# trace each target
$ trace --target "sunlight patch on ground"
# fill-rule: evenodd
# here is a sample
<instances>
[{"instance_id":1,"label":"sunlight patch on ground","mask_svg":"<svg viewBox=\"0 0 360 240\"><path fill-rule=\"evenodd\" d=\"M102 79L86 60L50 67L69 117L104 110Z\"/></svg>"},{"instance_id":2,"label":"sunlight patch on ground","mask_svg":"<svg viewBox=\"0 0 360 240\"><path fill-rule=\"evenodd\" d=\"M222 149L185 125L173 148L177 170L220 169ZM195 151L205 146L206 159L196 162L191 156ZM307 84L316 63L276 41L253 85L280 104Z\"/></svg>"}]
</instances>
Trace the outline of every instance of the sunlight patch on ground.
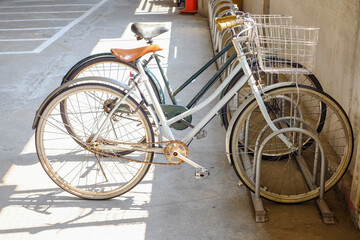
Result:
<instances>
[{"instance_id":1,"label":"sunlight patch on ground","mask_svg":"<svg viewBox=\"0 0 360 240\"><path fill-rule=\"evenodd\" d=\"M165 0L141 0L141 1L138 8L136 9L135 14L135 15L152 14L163 14L174 13L176 10L176 0L171 1Z\"/></svg>"},{"instance_id":2,"label":"sunlight patch on ground","mask_svg":"<svg viewBox=\"0 0 360 240\"><path fill-rule=\"evenodd\" d=\"M33 134L27 143L24 147L22 151L21 150L20 155L22 155L32 153L36 153L35 144L35 134Z\"/></svg>"},{"instance_id":3,"label":"sunlight patch on ground","mask_svg":"<svg viewBox=\"0 0 360 240\"><path fill-rule=\"evenodd\" d=\"M131 191L119 197L106 201L92 201L80 199L64 191L55 184L46 174L39 163L35 161L27 165L12 165L5 175L1 184L9 187L6 193L8 205L0 211L0 235L10 239L31 239L36 238L41 240L41 236L54 239L64 239L73 237L76 231L83 236L85 232L87 239L111 238L116 235L123 239L135 239L144 240L146 236L147 220L149 216L147 205L151 202L152 186L155 167L151 167L144 179ZM102 39L95 46L92 53L108 52L112 48L130 48L146 46L145 40L137 41L130 29L131 22L120 38ZM171 30L154 39L154 43L165 49L158 53L165 57L161 59L165 72L168 64ZM35 139L35 133L27 143L19 154L19 159L36 158ZM159 76L155 61L148 65L155 75ZM104 236L104 231L99 232L98 227L109 228L108 236ZM166 22L167 26L171 29L171 22ZM19 214L23 220L19 222ZM30 171L32 176L25 174ZM18 185L20 180L22 184Z\"/></svg>"}]
</instances>

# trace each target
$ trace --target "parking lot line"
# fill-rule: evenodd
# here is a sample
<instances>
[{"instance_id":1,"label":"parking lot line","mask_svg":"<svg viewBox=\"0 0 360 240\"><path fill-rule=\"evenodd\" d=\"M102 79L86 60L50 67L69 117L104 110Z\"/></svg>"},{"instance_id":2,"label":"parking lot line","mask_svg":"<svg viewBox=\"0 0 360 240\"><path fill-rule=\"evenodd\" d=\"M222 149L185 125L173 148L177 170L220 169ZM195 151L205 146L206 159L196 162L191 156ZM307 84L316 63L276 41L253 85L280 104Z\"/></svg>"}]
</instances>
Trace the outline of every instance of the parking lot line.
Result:
<instances>
[{"instance_id":1,"label":"parking lot line","mask_svg":"<svg viewBox=\"0 0 360 240\"><path fill-rule=\"evenodd\" d=\"M41 11L39 12L8 12L4 13L0 12L0 15L7 15L24 14L42 14L46 13L48 14L65 13L83 13L87 11L49 11L43 12L45 11ZM91 10L90 8L89 12Z\"/></svg>"},{"instance_id":2,"label":"parking lot line","mask_svg":"<svg viewBox=\"0 0 360 240\"><path fill-rule=\"evenodd\" d=\"M49 39L50 38L29 38L25 39L0 39L0 42L11 42L15 41L19 42L28 41L45 41Z\"/></svg>"},{"instance_id":3,"label":"parking lot line","mask_svg":"<svg viewBox=\"0 0 360 240\"><path fill-rule=\"evenodd\" d=\"M75 4L69 3L71 4L61 4L45 5L36 5L20 6L0 6L0 9L2 9L17 8L22 7L31 8L48 7L56 7L73 6L92 6L95 4L77 4L73 3Z\"/></svg>"},{"instance_id":4,"label":"parking lot line","mask_svg":"<svg viewBox=\"0 0 360 240\"><path fill-rule=\"evenodd\" d=\"M25 6L4 6L0 7L0 10L4 9L25 9L29 7L36 11L32 11L0 12L0 15L2 15L6 18L15 16L17 18L15 19L2 19L0 22L6 24L11 24L6 28L0 29L1 32L10 32L8 33L19 31L33 31L60 30L48 38L17 38L9 34L6 38L0 38L0 42L4 44L7 42L38 42L41 44L29 51L9 51L10 49L2 52L0 51L0 55L9 54L29 54L40 53L68 31L70 29L83 20L95 11L101 6L109 0L102 0L97 3L89 4L76 4L57 4L51 5L49 4ZM39 18L31 19L27 16L35 14L67 14L70 13L77 13L82 14L76 18L61 18L61 15L56 18ZM87 10L55 10L51 9L48 11L41 11L41 7L48 7L52 8L61 7L73 7L71 6L80 7L92 7ZM45 22L51 22L53 21L70 21L72 22L66 23L62 26L36 27L36 22L42 23ZM29 27L13 26L11 25L22 22L34 22L34 26ZM23 18L19 17L15 15L26 15L27 17Z\"/></svg>"},{"instance_id":5,"label":"parking lot line","mask_svg":"<svg viewBox=\"0 0 360 240\"><path fill-rule=\"evenodd\" d=\"M62 26L58 26L56 27L47 27L31 28L21 28L5 29L0 29L0 31L26 31L41 30L57 29L59 29L63 28Z\"/></svg>"},{"instance_id":6,"label":"parking lot line","mask_svg":"<svg viewBox=\"0 0 360 240\"><path fill-rule=\"evenodd\" d=\"M45 18L41 19L22 19L6 20L0 20L0 22L6 23L7 22L25 22L42 21L62 21L69 20L73 20L76 18L55 18L57 19L51 18Z\"/></svg>"}]
</instances>

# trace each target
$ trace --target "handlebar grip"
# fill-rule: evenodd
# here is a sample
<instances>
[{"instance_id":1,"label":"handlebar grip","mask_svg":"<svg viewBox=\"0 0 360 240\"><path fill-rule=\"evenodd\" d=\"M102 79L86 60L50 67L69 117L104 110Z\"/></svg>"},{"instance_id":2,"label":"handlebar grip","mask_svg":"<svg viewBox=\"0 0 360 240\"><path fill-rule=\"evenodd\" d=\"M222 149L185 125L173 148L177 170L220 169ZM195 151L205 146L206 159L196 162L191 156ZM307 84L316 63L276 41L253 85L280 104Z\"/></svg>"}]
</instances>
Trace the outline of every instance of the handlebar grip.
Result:
<instances>
[{"instance_id":1,"label":"handlebar grip","mask_svg":"<svg viewBox=\"0 0 360 240\"><path fill-rule=\"evenodd\" d=\"M229 28L237 26L243 24L243 18L236 18L236 15L230 15L232 16L228 16L220 18L216 18L215 20L217 28L220 32Z\"/></svg>"}]
</instances>

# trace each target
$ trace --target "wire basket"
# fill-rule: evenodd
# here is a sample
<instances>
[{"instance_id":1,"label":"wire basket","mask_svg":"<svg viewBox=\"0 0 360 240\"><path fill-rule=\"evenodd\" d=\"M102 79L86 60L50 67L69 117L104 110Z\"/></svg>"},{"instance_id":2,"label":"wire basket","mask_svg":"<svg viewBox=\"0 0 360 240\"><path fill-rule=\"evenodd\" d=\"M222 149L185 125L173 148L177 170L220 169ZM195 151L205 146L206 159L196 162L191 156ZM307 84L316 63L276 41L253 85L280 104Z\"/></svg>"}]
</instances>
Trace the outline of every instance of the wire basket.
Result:
<instances>
[{"instance_id":1,"label":"wire basket","mask_svg":"<svg viewBox=\"0 0 360 240\"><path fill-rule=\"evenodd\" d=\"M251 15L251 17L257 24L272 25L291 25L292 23L292 16L278 15L259 15L255 14L257 15Z\"/></svg>"},{"instance_id":2,"label":"wire basket","mask_svg":"<svg viewBox=\"0 0 360 240\"><path fill-rule=\"evenodd\" d=\"M263 24L256 24L257 28L257 37L255 37L255 47L260 67L264 72L271 73L294 74L308 74L314 71L315 65L315 59L316 47L318 39L319 28L310 28L295 26L283 26Z\"/></svg>"}]
</instances>

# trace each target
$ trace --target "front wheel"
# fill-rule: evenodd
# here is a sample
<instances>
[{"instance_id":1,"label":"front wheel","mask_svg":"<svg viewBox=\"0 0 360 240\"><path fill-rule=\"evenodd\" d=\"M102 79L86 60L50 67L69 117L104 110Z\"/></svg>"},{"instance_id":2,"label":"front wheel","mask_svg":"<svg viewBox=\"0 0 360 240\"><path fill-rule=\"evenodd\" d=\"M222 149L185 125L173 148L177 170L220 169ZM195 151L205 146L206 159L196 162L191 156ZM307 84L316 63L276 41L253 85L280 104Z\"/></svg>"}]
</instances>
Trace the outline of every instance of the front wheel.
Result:
<instances>
[{"instance_id":1,"label":"front wheel","mask_svg":"<svg viewBox=\"0 0 360 240\"><path fill-rule=\"evenodd\" d=\"M124 98L125 93L118 89L110 86L96 83L86 83L67 88L56 96L45 108L39 121L35 136L37 153L41 164L48 175L58 186L70 193L85 199L106 199L115 197L125 193L133 188L143 179L149 168L153 158L153 153L140 151L130 151L118 150L117 146L122 143L133 144L154 142L154 136L150 122L145 112L134 99L128 97L115 110L116 102ZM63 120L63 112L60 107L65 101L67 105L67 118L71 124L71 132L69 127ZM96 135L98 141L92 141ZM113 114L109 116L113 109Z\"/></svg>"},{"instance_id":2,"label":"front wheel","mask_svg":"<svg viewBox=\"0 0 360 240\"><path fill-rule=\"evenodd\" d=\"M299 139L299 133L288 131L286 136L293 143L291 148L287 147L278 137L274 137L263 147L261 154L257 152L259 145L272 133L260 111L259 106L254 98L243 108L242 112L235 116L236 120L232 128L229 143L230 156L235 170L239 177L250 190L255 191L255 166L254 159L255 155L261 155L261 186L260 193L263 197L276 202L289 203L303 202L315 198L319 195L320 166L315 164L316 145L311 136L304 136ZM335 100L325 93L307 86L289 86L270 90L262 96L272 121L279 130L294 127L308 130L316 134L324 150L326 162L325 188L326 192L337 183L345 173L351 159L353 150L353 134L350 122L345 112ZM307 183L308 178L300 174L300 167L296 159L300 150L304 162L302 169L306 169L311 175L310 179L314 182L314 189L309 188ZM277 114L272 114L273 109L278 109ZM272 106L269 110L268 106Z\"/></svg>"}]
</instances>

